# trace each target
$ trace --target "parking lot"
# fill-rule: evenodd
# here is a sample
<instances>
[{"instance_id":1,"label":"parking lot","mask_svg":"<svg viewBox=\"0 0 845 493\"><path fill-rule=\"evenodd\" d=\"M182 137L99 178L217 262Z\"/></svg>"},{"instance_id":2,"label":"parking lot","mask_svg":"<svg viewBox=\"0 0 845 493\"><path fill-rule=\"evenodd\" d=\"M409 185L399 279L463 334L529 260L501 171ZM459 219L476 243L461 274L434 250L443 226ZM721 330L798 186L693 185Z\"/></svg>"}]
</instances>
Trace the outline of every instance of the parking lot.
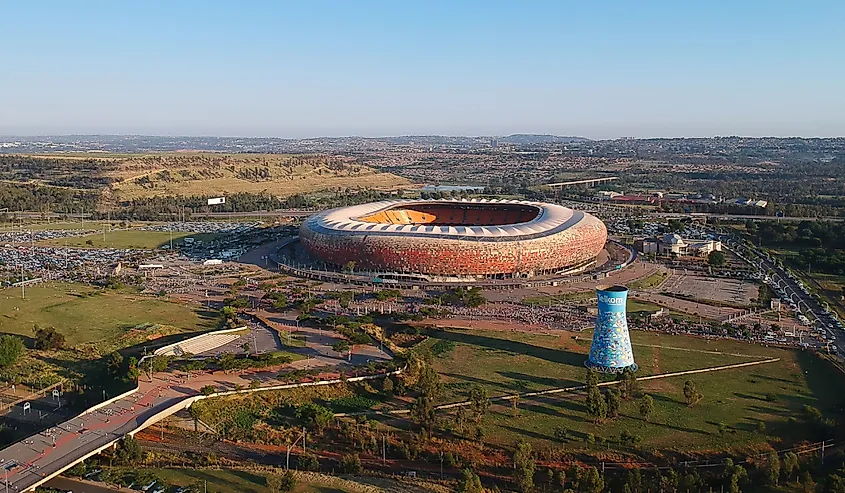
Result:
<instances>
[{"instance_id":1,"label":"parking lot","mask_svg":"<svg viewBox=\"0 0 845 493\"><path fill-rule=\"evenodd\" d=\"M709 300L735 305L752 305L759 296L759 290L757 284L752 282L726 278L717 278L688 274L676 270L659 289L663 292L667 292L694 299Z\"/></svg>"}]
</instances>

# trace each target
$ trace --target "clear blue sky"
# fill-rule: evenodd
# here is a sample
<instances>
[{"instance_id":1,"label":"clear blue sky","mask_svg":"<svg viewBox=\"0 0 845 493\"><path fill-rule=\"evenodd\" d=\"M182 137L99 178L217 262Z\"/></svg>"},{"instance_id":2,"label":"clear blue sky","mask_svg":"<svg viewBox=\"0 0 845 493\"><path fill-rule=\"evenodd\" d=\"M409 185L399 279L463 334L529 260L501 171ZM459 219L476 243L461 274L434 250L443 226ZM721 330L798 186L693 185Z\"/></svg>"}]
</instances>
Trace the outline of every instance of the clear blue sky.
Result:
<instances>
[{"instance_id":1,"label":"clear blue sky","mask_svg":"<svg viewBox=\"0 0 845 493\"><path fill-rule=\"evenodd\" d=\"M0 135L94 133L303 137L307 136L436 134L499 135L514 133L548 133L603 138L625 136L799 135L812 136L845 135L845 6L842 0L553 1L375 1L143 0L76 1L0 0Z\"/></svg>"}]
</instances>

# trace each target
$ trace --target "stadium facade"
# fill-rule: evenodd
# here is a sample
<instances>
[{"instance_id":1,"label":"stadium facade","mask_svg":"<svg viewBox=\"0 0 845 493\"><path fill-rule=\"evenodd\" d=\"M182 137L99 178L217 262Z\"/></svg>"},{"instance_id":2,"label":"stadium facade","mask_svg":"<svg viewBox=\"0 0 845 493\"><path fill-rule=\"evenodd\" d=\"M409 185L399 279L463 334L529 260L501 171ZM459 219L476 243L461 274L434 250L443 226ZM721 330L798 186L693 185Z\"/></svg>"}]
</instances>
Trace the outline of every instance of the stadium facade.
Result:
<instances>
[{"instance_id":1,"label":"stadium facade","mask_svg":"<svg viewBox=\"0 0 845 493\"><path fill-rule=\"evenodd\" d=\"M636 371L638 368L634 360L627 322L627 300L628 288L621 286L597 288L598 309L592 343L588 359L584 365L602 373L621 373L626 370Z\"/></svg>"},{"instance_id":2,"label":"stadium facade","mask_svg":"<svg viewBox=\"0 0 845 493\"><path fill-rule=\"evenodd\" d=\"M552 204L523 201L467 200L397 200L383 201L324 211L308 218L300 227L300 241L311 258L339 268L354 262L356 270L421 274L436 276L497 276L505 278L577 272L593 266L607 239L607 229L600 220L589 214Z\"/></svg>"}]
</instances>

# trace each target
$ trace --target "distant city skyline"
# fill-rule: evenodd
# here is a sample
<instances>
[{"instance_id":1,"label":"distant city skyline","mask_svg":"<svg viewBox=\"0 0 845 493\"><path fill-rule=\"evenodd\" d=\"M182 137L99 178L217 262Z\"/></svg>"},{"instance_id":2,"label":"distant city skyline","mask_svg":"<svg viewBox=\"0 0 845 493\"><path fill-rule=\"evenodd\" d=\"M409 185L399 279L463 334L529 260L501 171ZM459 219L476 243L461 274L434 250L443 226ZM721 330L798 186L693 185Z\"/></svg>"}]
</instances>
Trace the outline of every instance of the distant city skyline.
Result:
<instances>
[{"instance_id":1,"label":"distant city skyline","mask_svg":"<svg viewBox=\"0 0 845 493\"><path fill-rule=\"evenodd\" d=\"M0 135L135 135L305 138L359 136L376 137L411 135L480 136L547 134L592 138L651 137L774 136L832 137L845 135L845 64L841 52L845 35L839 23L845 13L843 2L817 0L798 5L791 1L630 2L506 1L353 2L333 1L294 2L254 1L245 5L233 2L49 1L4 3L4 17L9 20L0 33L4 77L0 78Z\"/></svg>"}]
</instances>

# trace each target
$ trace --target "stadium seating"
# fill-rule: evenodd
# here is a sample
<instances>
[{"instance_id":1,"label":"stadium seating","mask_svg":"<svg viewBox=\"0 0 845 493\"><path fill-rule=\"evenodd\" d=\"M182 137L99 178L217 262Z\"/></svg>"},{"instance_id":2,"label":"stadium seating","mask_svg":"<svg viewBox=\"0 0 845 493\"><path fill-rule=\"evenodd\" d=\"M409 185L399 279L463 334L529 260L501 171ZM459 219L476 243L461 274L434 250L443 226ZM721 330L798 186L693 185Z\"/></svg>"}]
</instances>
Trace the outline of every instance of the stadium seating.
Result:
<instances>
[{"instance_id":1,"label":"stadium seating","mask_svg":"<svg viewBox=\"0 0 845 493\"><path fill-rule=\"evenodd\" d=\"M420 204L412 207L394 208L384 210L360 219L367 222L402 225L422 225L463 226L483 226L522 223L530 221L536 217L536 209L519 206L501 206L495 210L471 205L451 206L445 206L437 204Z\"/></svg>"},{"instance_id":2,"label":"stadium seating","mask_svg":"<svg viewBox=\"0 0 845 493\"><path fill-rule=\"evenodd\" d=\"M173 346L162 352L160 355L173 356L180 356L184 354L191 354L196 355L211 351L227 344L241 337L236 334L212 334L210 335L202 336L188 340Z\"/></svg>"}]
</instances>

